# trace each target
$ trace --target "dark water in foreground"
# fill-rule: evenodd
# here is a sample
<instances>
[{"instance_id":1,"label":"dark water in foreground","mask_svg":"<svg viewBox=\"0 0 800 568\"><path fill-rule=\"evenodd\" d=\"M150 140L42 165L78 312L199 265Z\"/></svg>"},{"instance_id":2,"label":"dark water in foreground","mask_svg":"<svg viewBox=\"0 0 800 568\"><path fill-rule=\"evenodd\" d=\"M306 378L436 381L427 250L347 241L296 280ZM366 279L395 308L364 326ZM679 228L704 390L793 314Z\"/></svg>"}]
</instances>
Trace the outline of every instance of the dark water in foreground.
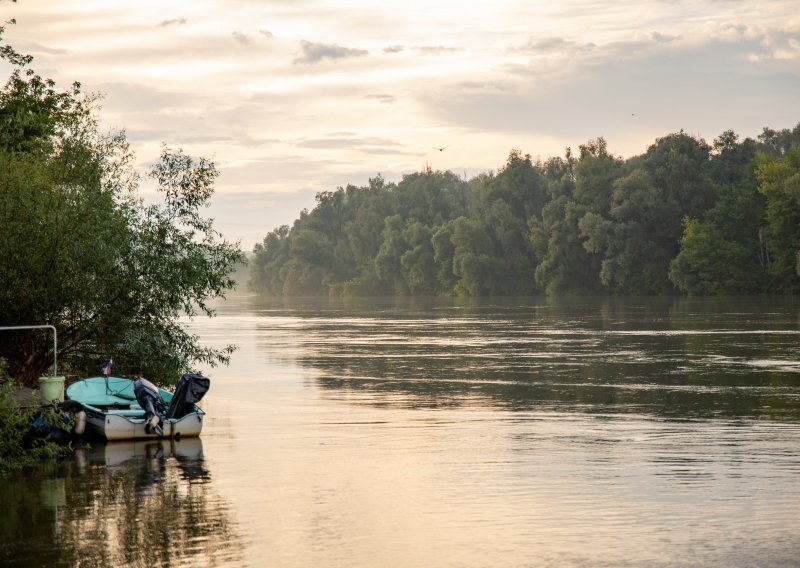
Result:
<instances>
[{"instance_id":1,"label":"dark water in foreground","mask_svg":"<svg viewBox=\"0 0 800 568\"><path fill-rule=\"evenodd\" d=\"M219 317L187 324L208 344L239 343L230 367L211 371L212 389L203 404L208 414L202 438L177 442L96 444L67 460L0 481L0 566L797 566L800 557L800 301L781 299L624 299L524 300L456 305L450 303L262 304L240 297L221 307Z\"/></svg>"}]
</instances>

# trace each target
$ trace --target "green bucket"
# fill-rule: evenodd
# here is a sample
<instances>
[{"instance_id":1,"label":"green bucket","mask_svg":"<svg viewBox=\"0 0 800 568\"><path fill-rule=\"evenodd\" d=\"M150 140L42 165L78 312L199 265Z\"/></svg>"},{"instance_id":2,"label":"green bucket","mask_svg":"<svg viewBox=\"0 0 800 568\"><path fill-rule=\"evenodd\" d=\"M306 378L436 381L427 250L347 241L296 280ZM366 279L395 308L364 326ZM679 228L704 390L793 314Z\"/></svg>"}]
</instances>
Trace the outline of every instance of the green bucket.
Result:
<instances>
[{"instance_id":1,"label":"green bucket","mask_svg":"<svg viewBox=\"0 0 800 568\"><path fill-rule=\"evenodd\" d=\"M39 378L40 394L43 403L48 404L55 401L59 402L63 402L64 398L64 392L65 376L43 376Z\"/></svg>"}]
</instances>

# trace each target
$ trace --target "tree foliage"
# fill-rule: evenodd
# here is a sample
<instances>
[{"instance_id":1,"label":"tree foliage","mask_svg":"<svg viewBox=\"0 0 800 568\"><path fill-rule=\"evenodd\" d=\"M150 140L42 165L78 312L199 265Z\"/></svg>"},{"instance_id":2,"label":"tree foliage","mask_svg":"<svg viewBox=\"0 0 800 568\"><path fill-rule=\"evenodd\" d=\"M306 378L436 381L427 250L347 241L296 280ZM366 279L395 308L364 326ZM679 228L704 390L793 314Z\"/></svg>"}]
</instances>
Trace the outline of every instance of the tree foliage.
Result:
<instances>
[{"instance_id":1,"label":"tree foliage","mask_svg":"<svg viewBox=\"0 0 800 568\"><path fill-rule=\"evenodd\" d=\"M791 130L765 129L758 139L741 139L731 130L723 132L711 145L682 131L657 139L644 154L624 160L613 155L602 137L581 145L576 156L568 148L564 156L537 162L513 149L500 171L465 180L449 172L427 171L408 175L395 185L378 176L365 187L350 186L318 195L315 209L303 212L291 228L287 226L272 231L255 247L250 284L253 289L265 295L458 295L475 296L578 293L659 294L717 294L787 292L797 289L800 264L800 207L797 169L800 125Z\"/></svg>"},{"instance_id":2,"label":"tree foliage","mask_svg":"<svg viewBox=\"0 0 800 568\"><path fill-rule=\"evenodd\" d=\"M60 365L76 373L96 372L102 358L114 357L120 372L142 374L161 382L173 380L195 363L223 363L232 349L215 350L204 347L179 324L182 315L214 314L207 302L235 285L229 274L243 256L238 247L222 239L200 212L211 196L217 172L214 163L165 148L150 174L164 197L162 202L146 206L137 195L139 180L124 132L100 133L96 120L96 97L82 95L77 84L67 91L58 91L54 83L23 67L32 61L5 45L0 57L17 66L0 94L0 278L0 320L6 325L53 324L58 331ZM0 334L0 356L7 358L9 375L29 385L52 364L53 354L47 336L33 331Z\"/></svg>"},{"instance_id":3,"label":"tree foliage","mask_svg":"<svg viewBox=\"0 0 800 568\"><path fill-rule=\"evenodd\" d=\"M800 285L798 278L800 274L800 148L794 146L788 150L785 156L779 157L764 155L759 156L756 169L760 193L766 197L766 239L769 253L767 269L772 279L775 288L779 289L798 290Z\"/></svg>"}]
</instances>

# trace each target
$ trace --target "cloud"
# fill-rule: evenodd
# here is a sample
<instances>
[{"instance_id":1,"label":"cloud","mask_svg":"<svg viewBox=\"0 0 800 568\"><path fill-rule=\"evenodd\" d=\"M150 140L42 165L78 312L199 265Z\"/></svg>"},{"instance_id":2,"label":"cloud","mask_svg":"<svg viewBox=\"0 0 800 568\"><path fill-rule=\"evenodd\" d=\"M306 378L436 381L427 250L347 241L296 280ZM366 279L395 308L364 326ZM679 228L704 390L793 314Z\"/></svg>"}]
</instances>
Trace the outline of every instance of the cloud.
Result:
<instances>
[{"instance_id":1,"label":"cloud","mask_svg":"<svg viewBox=\"0 0 800 568\"><path fill-rule=\"evenodd\" d=\"M401 45L394 45L383 48L382 52L386 53L399 53L404 51L405 47Z\"/></svg>"},{"instance_id":2,"label":"cloud","mask_svg":"<svg viewBox=\"0 0 800 568\"><path fill-rule=\"evenodd\" d=\"M673 36L662 34L659 32L650 32L649 37L658 42L663 43L667 43L675 40L677 36Z\"/></svg>"},{"instance_id":3,"label":"cloud","mask_svg":"<svg viewBox=\"0 0 800 568\"><path fill-rule=\"evenodd\" d=\"M187 107L190 102L185 93L154 88L145 84L130 82L106 82L98 84L100 91L105 94L104 109L114 112L125 111L135 113L152 113L154 109Z\"/></svg>"},{"instance_id":4,"label":"cloud","mask_svg":"<svg viewBox=\"0 0 800 568\"><path fill-rule=\"evenodd\" d=\"M374 100L386 104L390 104L396 102L396 97L392 95L386 94L368 94L363 97L369 100Z\"/></svg>"},{"instance_id":5,"label":"cloud","mask_svg":"<svg viewBox=\"0 0 800 568\"><path fill-rule=\"evenodd\" d=\"M403 153L401 144L393 140L375 137L359 137L352 133L334 133L324 138L302 140L295 145L305 148L322 149L356 149L360 151L365 151L381 153Z\"/></svg>"},{"instance_id":6,"label":"cloud","mask_svg":"<svg viewBox=\"0 0 800 568\"><path fill-rule=\"evenodd\" d=\"M310 196L313 203L313 196L315 192L334 190L338 187L352 183L360 183L379 172L374 166L349 163L344 168L340 158L325 159L327 153L316 151L309 155L305 152L298 154L274 152L268 156L242 161L219 161L220 177L216 186L225 188L225 192L239 192L246 193L267 191L274 195L293 194L302 192ZM388 176L397 177L401 175L388 168L382 172ZM288 222L296 217L296 210L291 217L283 215L284 222ZM215 199L221 194L215 194Z\"/></svg>"},{"instance_id":7,"label":"cloud","mask_svg":"<svg viewBox=\"0 0 800 568\"><path fill-rule=\"evenodd\" d=\"M449 53L461 51L461 48L450 47L444 46L421 46L417 48L420 52L428 54Z\"/></svg>"},{"instance_id":8,"label":"cloud","mask_svg":"<svg viewBox=\"0 0 800 568\"><path fill-rule=\"evenodd\" d=\"M785 60L800 59L800 30L792 32L790 31L777 31L765 34L761 42L764 47L769 50L769 57L778 60Z\"/></svg>"},{"instance_id":9,"label":"cloud","mask_svg":"<svg viewBox=\"0 0 800 568\"><path fill-rule=\"evenodd\" d=\"M560 37L551 36L549 37L536 38L532 37L524 44L516 48L516 51L533 55L545 55L563 53L590 52L597 47L593 42L581 43Z\"/></svg>"},{"instance_id":10,"label":"cloud","mask_svg":"<svg viewBox=\"0 0 800 568\"><path fill-rule=\"evenodd\" d=\"M247 35L242 32L236 31L232 32L233 37L236 42L244 46L250 46L251 41Z\"/></svg>"},{"instance_id":11,"label":"cloud","mask_svg":"<svg viewBox=\"0 0 800 568\"><path fill-rule=\"evenodd\" d=\"M292 62L298 64L313 64L326 59L336 60L349 58L366 56L369 52L363 49L351 48L344 47L337 44L314 43L303 40L301 43L301 55Z\"/></svg>"},{"instance_id":12,"label":"cloud","mask_svg":"<svg viewBox=\"0 0 800 568\"><path fill-rule=\"evenodd\" d=\"M278 192L270 190L256 189L249 191L236 191L216 192L212 198L206 212L207 216L214 219L214 227L224 233L227 238L240 241L245 250L249 250L265 237L267 233L284 224L291 224L291 220L297 217L303 209L312 209L315 205L315 195L318 189L307 187L290 192ZM222 171L223 177L228 172Z\"/></svg>"},{"instance_id":13,"label":"cloud","mask_svg":"<svg viewBox=\"0 0 800 568\"><path fill-rule=\"evenodd\" d=\"M161 21L157 26L162 28L172 26L183 26L187 24L187 18L175 18Z\"/></svg>"},{"instance_id":14,"label":"cloud","mask_svg":"<svg viewBox=\"0 0 800 568\"><path fill-rule=\"evenodd\" d=\"M36 42L25 41L19 43L22 52L36 55L40 54L57 55L64 55L68 53L68 50L63 48L52 48Z\"/></svg>"},{"instance_id":15,"label":"cloud","mask_svg":"<svg viewBox=\"0 0 800 568\"><path fill-rule=\"evenodd\" d=\"M628 146L621 151L629 155L645 151L655 137L684 128L710 139L736 124L740 135L753 136L765 125L780 123L795 93L800 92L800 73L795 60L780 57L793 49L789 38L774 34L769 37L752 37L734 42L720 39L664 42L654 37L598 46L582 57L557 57L558 64L544 74L540 60L533 57L527 67L508 68L505 77L484 83L463 81L443 86L428 92L422 101L441 124L465 127L475 131L501 131L523 137L545 137L568 139L576 143L599 136L606 137L613 152L615 141L624 140ZM526 43L529 49L560 49L574 44L558 37ZM751 102L766 97L773 102L774 108L759 107ZM559 72L559 65L570 66L569 73Z\"/></svg>"},{"instance_id":16,"label":"cloud","mask_svg":"<svg viewBox=\"0 0 800 568\"><path fill-rule=\"evenodd\" d=\"M236 42L244 46L249 46L254 42L249 35L244 32L239 31L235 31L231 34ZM273 33L267 30L259 29L255 33L263 37L268 39L272 39L275 37Z\"/></svg>"}]
</instances>

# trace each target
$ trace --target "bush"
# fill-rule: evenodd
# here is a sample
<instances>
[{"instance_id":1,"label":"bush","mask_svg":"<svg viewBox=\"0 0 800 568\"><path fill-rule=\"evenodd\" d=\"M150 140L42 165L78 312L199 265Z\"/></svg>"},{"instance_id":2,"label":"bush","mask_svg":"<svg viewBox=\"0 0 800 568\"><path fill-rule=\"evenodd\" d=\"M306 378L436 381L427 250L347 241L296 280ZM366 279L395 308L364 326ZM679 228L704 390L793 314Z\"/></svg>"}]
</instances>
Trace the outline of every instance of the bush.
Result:
<instances>
[{"instance_id":1,"label":"bush","mask_svg":"<svg viewBox=\"0 0 800 568\"><path fill-rule=\"evenodd\" d=\"M21 408L13 396L13 382L5 375L4 362L0 359L0 475L19 468L36 465L41 459L55 457L71 450L69 446L61 446L46 438L32 435L32 422L40 412L44 423L53 427L67 429L68 425L64 424L60 412L55 405L42 410L33 408Z\"/></svg>"}]
</instances>

